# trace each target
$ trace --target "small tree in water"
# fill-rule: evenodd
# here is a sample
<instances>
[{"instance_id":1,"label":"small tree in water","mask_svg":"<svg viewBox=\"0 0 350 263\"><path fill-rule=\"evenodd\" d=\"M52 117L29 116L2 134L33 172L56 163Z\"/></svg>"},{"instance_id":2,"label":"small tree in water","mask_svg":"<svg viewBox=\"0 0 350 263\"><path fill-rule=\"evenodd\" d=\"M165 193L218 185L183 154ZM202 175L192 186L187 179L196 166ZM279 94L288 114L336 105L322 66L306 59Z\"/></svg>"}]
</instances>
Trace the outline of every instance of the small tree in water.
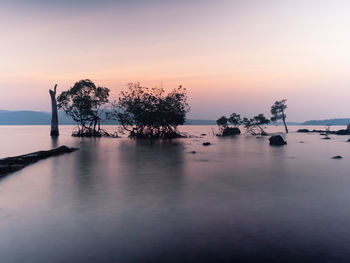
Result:
<instances>
[{"instance_id":1,"label":"small tree in water","mask_svg":"<svg viewBox=\"0 0 350 263\"><path fill-rule=\"evenodd\" d=\"M220 117L217 121L216 119L216 122L219 127L219 130L221 134L226 127L227 129L228 123L228 118L224 116Z\"/></svg>"},{"instance_id":2,"label":"small tree in water","mask_svg":"<svg viewBox=\"0 0 350 263\"><path fill-rule=\"evenodd\" d=\"M275 122L279 120L282 120L283 123L285 128L286 133L288 133L288 129L286 123L286 117L285 110L287 107L286 103L286 99L284 99L280 101L276 101L271 107L271 115L272 113L271 121Z\"/></svg>"},{"instance_id":3,"label":"small tree in water","mask_svg":"<svg viewBox=\"0 0 350 263\"><path fill-rule=\"evenodd\" d=\"M233 112L229 118L223 116L216 121L216 122L219 127L219 133L215 134L218 136L229 136L236 135L241 133L238 127L241 123L241 118L239 114L234 113ZM230 125L232 125L235 127L230 127Z\"/></svg>"},{"instance_id":4,"label":"small tree in water","mask_svg":"<svg viewBox=\"0 0 350 263\"><path fill-rule=\"evenodd\" d=\"M89 78L75 83L75 85L67 91L63 91L57 98L58 108L62 110L77 123L77 131L74 131L72 135L82 137L84 136L89 137L98 137L109 134L100 128L101 117L103 113L103 105L108 104L109 89L104 87L96 87L94 83Z\"/></svg>"},{"instance_id":5,"label":"small tree in water","mask_svg":"<svg viewBox=\"0 0 350 263\"><path fill-rule=\"evenodd\" d=\"M264 125L266 125L270 123L270 120L265 117L264 114L260 114L256 116L253 116L255 117L249 119L245 117L244 119L243 117L242 123L245 127L246 128L246 132L251 134L254 135L267 135L267 134L264 129Z\"/></svg>"},{"instance_id":6,"label":"small tree in water","mask_svg":"<svg viewBox=\"0 0 350 263\"><path fill-rule=\"evenodd\" d=\"M187 95L186 90L181 86L166 94L163 88L149 88L140 86L140 83L129 83L126 91L121 92L118 102L113 103L113 112L107 113L108 119L117 119L124 129L129 131L129 136L139 138L174 138L183 136L177 129L178 125L184 125L186 114L189 110L189 107L187 103Z\"/></svg>"}]
</instances>

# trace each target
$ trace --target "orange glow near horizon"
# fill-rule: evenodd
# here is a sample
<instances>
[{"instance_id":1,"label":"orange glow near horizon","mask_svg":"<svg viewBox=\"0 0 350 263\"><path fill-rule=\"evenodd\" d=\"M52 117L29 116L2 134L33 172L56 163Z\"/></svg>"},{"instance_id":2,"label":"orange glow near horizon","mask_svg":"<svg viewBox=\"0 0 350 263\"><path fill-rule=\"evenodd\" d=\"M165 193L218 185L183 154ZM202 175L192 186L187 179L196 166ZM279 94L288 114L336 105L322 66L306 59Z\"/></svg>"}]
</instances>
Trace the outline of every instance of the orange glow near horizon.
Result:
<instances>
[{"instance_id":1,"label":"orange glow near horizon","mask_svg":"<svg viewBox=\"0 0 350 263\"><path fill-rule=\"evenodd\" d=\"M276 99L288 98L288 116L291 121L300 121L308 119L338 117L350 117L350 111L345 107L349 93L350 41L349 17L350 3L342 0L332 4L328 1L285 1L269 0L263 4L259 1L203 1L200 5L194 1L165 2L151 1L132 1L128 4L117 1L114 5L86 6L83 12L78 12L79 8L64 1L53 8L45 5L44 1L37 0L38 8L27 6L23 3L8 5L0 11L0 54L1 58L0 65L0 109L19 110L50 110L47 90L57 83L59 90L65 90L81 79L88 78L97 84L111 88L111 100L115 99L128 82L138 81L147 86L160 86L161 81L166 88L173 88L180 84L187 88L191 107L190 118L212 119L223 114L238 112L244 114L269 113L269 107Z\"/></svg>"}]
</instances>

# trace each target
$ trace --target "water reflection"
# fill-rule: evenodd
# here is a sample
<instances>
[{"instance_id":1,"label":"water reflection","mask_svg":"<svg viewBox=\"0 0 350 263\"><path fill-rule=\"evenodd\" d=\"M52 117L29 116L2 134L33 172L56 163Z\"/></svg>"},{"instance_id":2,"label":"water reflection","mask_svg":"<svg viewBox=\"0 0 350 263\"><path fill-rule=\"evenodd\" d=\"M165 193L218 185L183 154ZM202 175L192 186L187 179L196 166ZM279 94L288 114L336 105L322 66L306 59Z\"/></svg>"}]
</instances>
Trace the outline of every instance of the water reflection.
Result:
<instances>
[{"instance_id":1,"label":"water reflection","mask_svg":"<svg viewBox=\"0 0 350 263\"><path fill-rule=\"evenodd\" d=\"M181 199L185 185L184 163L185 161L184 154L186 154L184 150L184 143L181 141L165 141L133 140L125 140L120 143L119 150L120 153L117 165L120 165L120 173L123 195L124 200L136 200L135 205L141 209L155 206L162 207L166 210L170 204L175 205Z\"/></svg>"},{"instance_id":2,"label":"water reflection","mask_svg":"<svg viewBox=\"0 0 350 263\"><path fill-rule=\"evenodd\" d=\"M127 138L111 139L82 139L69 137L70 127L62 129L61 136L56 140L49 139L46 127L31 127L28 133L7 128L4 137L0 137L2 154L30 152L34 150L46 149L64 144L80 148L79 151L41 161L0 182L0 246L1 262L263 262L348 262L350 258L348 247L350 240L350 188L349 164L346 160L350 157L349 144L344 142L344 138L336 137L329 141L322 140L317 136L292 133L288 134L286 147L270 147L266 137L260 138L244 135L231 138L219 138L210 136L169 141L132 140ZM196 135L207 132L210 127L191 127L189 132ZM331 160L331 155L343 155L344 160ZM16 137L23 146L9 144ZM202 141L211 141L211 145L207 147L202 146Z\"/></svg>"},{"instance_id":3,"label":"water reflection","mask_svg":"<svg viewBox=\"0 0 350 263\"><path fill-rule=\"evenodd\" d=\"M100 160L101 155L100 153L101 149L99 149L100 143L100 138L91 139L87 138L80 141L80 148L75 155L73 170L73 174L74 176L76 189L79 191L87 191L93 185L99 174L97 170L98 168L97 166L103 165L103 161Z\"/></svg>"},{"instance_id":4,"label":"water reflection","mask_svg":"<svg viewBox=\"0 0 350 263\"><path fill-rule=\"evenodd\" d=\"M51 136L51 140L52 144L51 142L52 148L57 148L59 144L59 136Z\"/></svg>"}]
</instances>

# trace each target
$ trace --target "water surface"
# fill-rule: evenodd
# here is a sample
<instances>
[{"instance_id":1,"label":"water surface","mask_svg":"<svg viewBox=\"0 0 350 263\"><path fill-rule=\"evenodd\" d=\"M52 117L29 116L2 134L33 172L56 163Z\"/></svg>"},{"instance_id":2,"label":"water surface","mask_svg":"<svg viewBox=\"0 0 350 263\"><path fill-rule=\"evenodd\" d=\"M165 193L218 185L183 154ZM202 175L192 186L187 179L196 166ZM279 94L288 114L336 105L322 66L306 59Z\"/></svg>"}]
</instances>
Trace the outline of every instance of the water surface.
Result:
<instances>
[{"instance_id":1,"label":"water surface","mask_svg":"<svg viewBox=\"0 0 350 263\"><path fill-rule=\"evenodd\" d=\"M208 134L202 138L190 138L165 141L134 140L127 138L113 139L109 138L87 139L70 137L71 126L61 127L61 136L55 141L48 136L49 126L0 126L0 157L12 156L64 145L81 148L76 152L48 159L39 162L0 180L0 248L1 262L220 262L350 262L350 222L350 143L346 143L347 136L331 136L332 140L321 140L319 134L299 134L294 132L298 127L291 127L292 132L286 136L289 145L282 147L270 147L267 137L258 138L244 135L231 138L219 138L211 136L211 126L186 126L181 129L195 135ZM283 127L270 127L271 131L283 131ZM343 160L330 159L335 155L343 155ZM201 144L208 140L212 145L206 147Z\"/></svg>"}]
</instances>

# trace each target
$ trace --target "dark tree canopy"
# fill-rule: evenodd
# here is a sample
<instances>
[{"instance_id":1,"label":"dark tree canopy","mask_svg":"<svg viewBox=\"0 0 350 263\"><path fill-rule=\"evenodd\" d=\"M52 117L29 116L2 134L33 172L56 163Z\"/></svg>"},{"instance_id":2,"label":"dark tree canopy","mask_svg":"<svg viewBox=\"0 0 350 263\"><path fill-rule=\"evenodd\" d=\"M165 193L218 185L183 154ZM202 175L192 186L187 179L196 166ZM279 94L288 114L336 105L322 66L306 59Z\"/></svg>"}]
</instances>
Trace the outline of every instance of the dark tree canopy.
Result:
<instances>
[{"instance_id":1,"label":"dark tree canopy","mask_svg":"<svg viewBox=\"0 0 350 263\"><path fill-rule=\"evenodd\" d=\"M228 118L224 116L223 116L219 118L216 122L218 126L222 126L224 127L228 125Z\"/></svg>"},{"instance_id":2,"label":"dark tree canopy","mask_svg":"<svg viewBox=\"0 0 350 263\"><path fill-rule=\"evenodd\" d=\"M260 114L256 116L255 116L252 118L243 118L242 123L245 127L246 128L246 132L251 134L254 135L266 135L266 133L264 129L264 125L266 125L270 123L270 120L265 117L264 114Z\"/></svg>"},{"instance_id":3,"label":"dark tree canopy","mask_svg":"<svg viewBox=\"0 0 350 263\"><path fill-rule=\"evenodd\" d=\"M63 91L57 98L58 108L61 109L77 123L78 130L72 134L76 136L101 136L105 134L105 131L101 129L100 125L101 117L103 113L103 106L108 103L109 89L104 87L96 87L94 83L89 78L75 83L75 85L67 91Z\"/></svg>"},{"instance_id":4,"label":"dark tree canopy","mask_svg":"<svg viewBox=\"0 0 350 263\"><path fill-rule=\"evenodd\" d=\"M276 101L271 107L271 115L272 113L271 121L275 122L279 120L282 120L283 123L286 131L286 133L288 133L288 129L286 123L286 116L285 111L287 107L286 103L286 99L282 99L284 100Z\"/></svg>"},{"instance_id":5,"label":"dark tree canopy","mask_svg":"<svg viewBox=\"0 0 350 263\"><path fill-rule=\"evenodd\" d=\"M129 132L130 137L147 138L171 138L180 137L181 135L177 129L177 125L184 125L186 114L189 110L189 107L187 103L187 96L186 89L181 86L166 94L163 88L151 88L143 87L138 83L129 83L126 91L122 91L118 101L113 104L113 111L107 115L111 119L117 119L123 128Z\"/></svg>"},{"instance_id":6,"label":"dark tree canopy","mask_svg":"<svg viewBox=\"0 0 350 263\"><path fill-rule=\"evenodd\" d=\"M234 127L240 126L238 125L241 125L241 116L240 114L232 113L228 120L230 124L231 123Z\"/></svg>"}]
</instances>

